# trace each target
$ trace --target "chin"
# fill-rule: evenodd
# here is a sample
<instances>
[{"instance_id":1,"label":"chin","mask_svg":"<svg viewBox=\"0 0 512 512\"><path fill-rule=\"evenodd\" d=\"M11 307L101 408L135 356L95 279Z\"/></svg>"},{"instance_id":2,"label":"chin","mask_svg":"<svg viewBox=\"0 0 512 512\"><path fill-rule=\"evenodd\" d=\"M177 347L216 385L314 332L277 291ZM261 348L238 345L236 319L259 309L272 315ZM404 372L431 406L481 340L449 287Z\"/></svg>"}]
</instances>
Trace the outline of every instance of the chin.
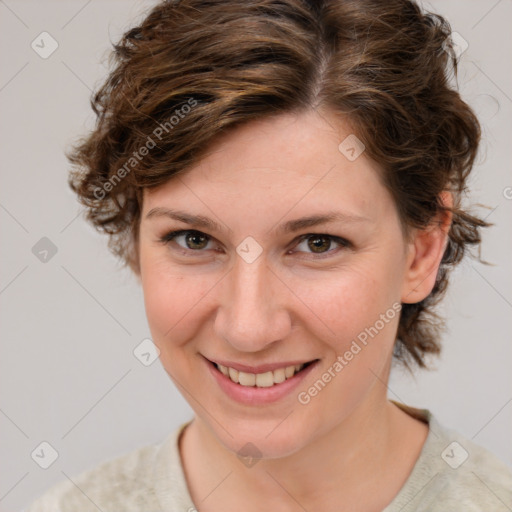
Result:
<instances>
[{"instance_id":1,"label":"chin","mask_svg":"<svg viewBox=\"0 0 512 512\"><path fill-rule=\"evenodd\" d=\"M303 430L291 425L287 428L276 419L262 421L242 420L231 424L228 429L229 434L217 424L209 424L209 428L224 447L239 457L248 457L268 459L278 459L292 455L308 444L310 436Z\"/></svg>"}]
</instances>

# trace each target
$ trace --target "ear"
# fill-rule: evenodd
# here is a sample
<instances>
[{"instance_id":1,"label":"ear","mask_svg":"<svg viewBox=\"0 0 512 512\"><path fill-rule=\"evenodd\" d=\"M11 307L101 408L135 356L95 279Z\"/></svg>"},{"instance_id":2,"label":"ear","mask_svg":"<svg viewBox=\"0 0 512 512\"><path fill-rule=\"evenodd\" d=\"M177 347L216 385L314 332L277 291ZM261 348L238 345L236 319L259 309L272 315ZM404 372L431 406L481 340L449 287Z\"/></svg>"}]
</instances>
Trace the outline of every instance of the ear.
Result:
<instances>
[{"instance_id":1,"label":"ear","mask_svg":"<svg viewBox=\"0 0 512 512\"><path fill-rule=\"evenodd\" d=\"M421 301L429 295L435 284L439 266L448 242L448 233L451 225L452 217L451 212L441 212L426 228L414 230L408 245L408 251L401 299L402 303L416 303ZM453 198L451 192L444 191L439 195L442 205L449 207L453 207Z\"/></svg>"}]
</instances>

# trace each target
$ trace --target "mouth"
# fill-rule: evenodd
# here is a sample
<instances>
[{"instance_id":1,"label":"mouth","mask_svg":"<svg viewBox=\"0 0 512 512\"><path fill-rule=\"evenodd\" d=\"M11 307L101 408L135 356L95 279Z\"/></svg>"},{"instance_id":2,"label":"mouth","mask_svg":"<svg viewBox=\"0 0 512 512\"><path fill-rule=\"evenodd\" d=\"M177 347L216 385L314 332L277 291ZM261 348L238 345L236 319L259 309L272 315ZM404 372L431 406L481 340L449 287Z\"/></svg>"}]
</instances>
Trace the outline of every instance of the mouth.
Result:
<instances>
[{"instance_id":1,"label":"mouth","mask_svg":"<svg viewBox=\"0 0 512 512\"><path fill-rule=\"evenodd\" d=\"M256 373L246 371L210 361L214 368L220 373L229 379L233 383L243 387L254 388L269 388L278 386L304 371L311 365L318 361L318 358L305 363L291 364L270 369Z\"/></svg>"}]
</instances>

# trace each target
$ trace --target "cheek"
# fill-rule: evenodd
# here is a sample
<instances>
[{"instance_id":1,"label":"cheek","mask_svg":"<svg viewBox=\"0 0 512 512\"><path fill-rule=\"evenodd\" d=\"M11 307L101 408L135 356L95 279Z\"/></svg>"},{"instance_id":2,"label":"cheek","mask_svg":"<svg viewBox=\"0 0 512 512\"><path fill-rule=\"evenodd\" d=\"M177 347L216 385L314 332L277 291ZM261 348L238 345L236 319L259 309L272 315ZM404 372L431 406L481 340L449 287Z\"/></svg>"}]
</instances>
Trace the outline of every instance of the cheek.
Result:
<instances>
[{"instance_id":1,"label":"cheek","mask_svg":"<svg viewBox=\"0 0 512 512\"><path fill-rule=\"evenodd\" d=\"M340 273L304 287L297 293L316 315L309 327L314 337L329 347L322 368L322 373L310 378L299 390L298 400L309 414L312 408L316 412L309 417L316 417L315 428L322 432L335 415L337 421L342 421L361 401L373 386L385 380L385 370L392 353L401 306L396 300L397 296L395 277L380 267L372 266ZM300 280L295 284L300 288Z\"/></svg>"},{"instance_id":2,"label":"cheek","mask_svg":"<svg viewBox=\"0 0 512 512\"><path fill-rule=\"evenodd\" d=\"M211 281L207 275L195 275L191 272L181 271L176 267L171 267L166 259L150 251L141 250L141 281L144 295L145 311L154 342L163 354L173 347L183 345L193 334L200 323L201 308L206 302L205 292L212 287Z\"/></svg>"},{"instance_id":3,"label":"cheek","mask_svg":"<svg viewBox=\"0 0 512 512\"><path fill-rule=\"evenodd\" d=\"M295 276L289 286L314 315L318 329L316 334L320 337L325 333L325 340L334 340L330 344L339 351L344 351L351 341L367 328L374 325L382 315L389 311L389 316L392 320L396 315L392 306L397 296L398 287L394 276L385 269L383 265L373 264L348 268L317 275L314 279L308 279L303 276ZM387 326L391 319L387 318Z\"/></svg>"}]
</instances>

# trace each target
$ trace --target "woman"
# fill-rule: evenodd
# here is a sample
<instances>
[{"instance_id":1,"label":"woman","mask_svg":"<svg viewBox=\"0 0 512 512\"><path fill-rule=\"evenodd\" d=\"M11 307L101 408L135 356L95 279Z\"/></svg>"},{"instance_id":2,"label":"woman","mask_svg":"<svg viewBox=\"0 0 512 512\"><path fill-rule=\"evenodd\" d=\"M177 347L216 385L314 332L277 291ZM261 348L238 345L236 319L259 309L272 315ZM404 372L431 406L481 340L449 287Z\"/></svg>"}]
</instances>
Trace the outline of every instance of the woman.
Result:
<instances>
[{"instance_id":1,"label":"woman","mask_svg":"<svg viewBox=\"0 0 512 512\"><path fill-rule=\"evenodd\" d=\"M460 204L481 138L478 119L449 84L450 63L457 69L448 23L440 16L423 13L413 1L283 0L219 1L184 0L159 3L138 26L128 31L114 49L115 67L93 101L98 126L68 155L74 167L70 182L95 226L109 235L111 249L140 277L149 325L164 368L195 411L195 417L158 445L149 445L60 483L33 504L28 511L85 511L342 510L387 511L506 510L512 508L512 473L494 455L440 424L432 413L387 400L386 387L393 358L409 367L426 367L426 357L439 354L440 323L433 309L447 288L449 270L461 260L467 249L480 243L480 229L488 225Z\"/></svg>"}]
</instances>

